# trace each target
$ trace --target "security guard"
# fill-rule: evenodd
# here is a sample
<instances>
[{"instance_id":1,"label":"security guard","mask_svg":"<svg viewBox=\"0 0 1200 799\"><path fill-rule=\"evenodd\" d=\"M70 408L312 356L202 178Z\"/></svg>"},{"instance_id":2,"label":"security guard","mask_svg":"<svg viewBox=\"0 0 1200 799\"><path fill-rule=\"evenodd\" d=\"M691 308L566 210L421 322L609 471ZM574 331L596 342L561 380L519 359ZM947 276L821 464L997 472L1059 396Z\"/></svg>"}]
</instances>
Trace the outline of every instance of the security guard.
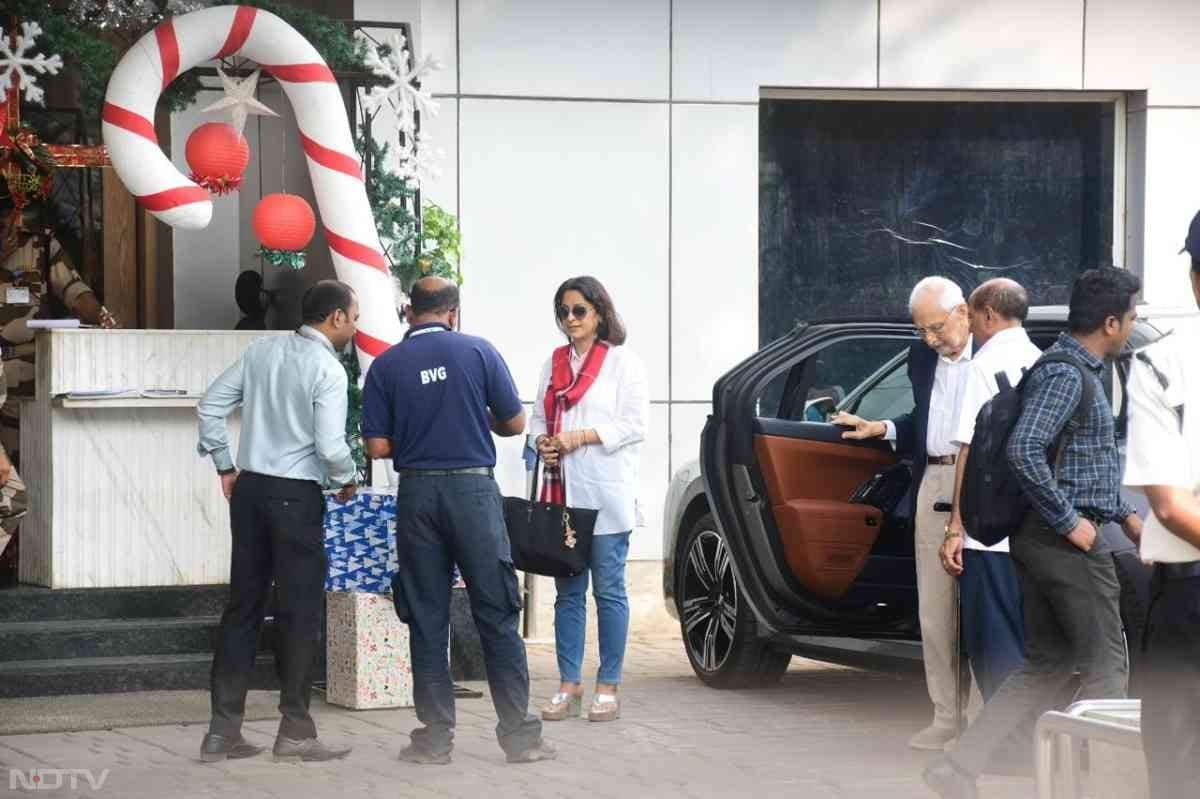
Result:
<instances>
[{"instance_id":1,"label":"security guard","mask_svg":"<svg viewBox=\"0 0 1200 799\"><path fill-rule=\"evenodd\" d=\"M1146 634L1146 653L1141 725L1152 799L1164 799L1200 795L1200 495L1200 362L1194 354L1200 345L1200 330L1177 331L1135 354L1128 389L1130 400L1128 455L1125 476L1126 485L1146 492L1156 518L1147 521L1142 533L1142 558L1155 562L1153 597ZM1191 282L1196 301L1200 306L1200 212L1191 223L1185 246L1191 257Z\"/></svg>"},{"instance_id":2,"label":"security guard","mask_svg":"<svg viewBox=\"0 0 1200 799\"><path fill-rule=\"evenodd\" d=\"M371 458L392 457L399 478L396 525L399 567L393 582L394 603L400 620L409 626L415 705L422 727L411 732L411 743L400 752L400 760L424 764L450 763L456 710L448 663L450 582L453 563L460 566L483 648L489 685L498 717L497 736L510 764L553 759L556 751L541 738L541 721L528 713L529 680L526 651L518 630L520 601L498 487L492 475L497 456L491 433L506 437L522 435L527 420L505 361L488 341L455 332L459 306L458 286L441 278L427 277L414 284L406 314L411 328L403 341L380 356L369 369L363 393L362 434Z\"/></svg>"}]
</instances>

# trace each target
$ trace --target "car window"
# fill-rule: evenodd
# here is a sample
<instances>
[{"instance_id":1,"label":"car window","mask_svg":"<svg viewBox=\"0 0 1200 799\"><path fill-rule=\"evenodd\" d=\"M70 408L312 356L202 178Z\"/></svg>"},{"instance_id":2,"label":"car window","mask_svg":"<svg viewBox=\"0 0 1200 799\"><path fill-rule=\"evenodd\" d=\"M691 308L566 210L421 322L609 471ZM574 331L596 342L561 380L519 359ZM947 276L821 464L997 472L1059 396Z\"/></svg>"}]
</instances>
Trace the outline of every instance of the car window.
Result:
<instances>
[{"instance_id":1,"label":"car window","mask_svg":"<svg viewBox=\"0 0 1200 799\"><path fill-rule=\"evenodd\" d=\"M756 415L761 418L777 418L781 416L780 411L781 402L794 368L783 372L778 375L767 385L758 398Z\"/></svg>"},{"instance_id":2,"label":"car window","mask_svg":"<svg viewBox=\"0 0 1200 799\"><path fill-rule=\"evenodd\" d=\"M902 358L894 365L884 375L857 397L848 398L843 404L848 411L863 418L875 420L896 418L913 410L915 405L907 368L907 358Z\"/></svg>"},{"instance_id":3,"label":"car window","mask_svg":"<svg viewBox=\"0 0 1200 799\"><path fill-rule=\"evenodd\" d=\"M825 421L836 409L847 409L870 418L888 418L905 413L913 407L912 394L905 364L909 341L881 337L848 339L832 343L812 358L806 369L803 385L805 392L804 419L808 421Z\"/></svg>"}]
</instances>

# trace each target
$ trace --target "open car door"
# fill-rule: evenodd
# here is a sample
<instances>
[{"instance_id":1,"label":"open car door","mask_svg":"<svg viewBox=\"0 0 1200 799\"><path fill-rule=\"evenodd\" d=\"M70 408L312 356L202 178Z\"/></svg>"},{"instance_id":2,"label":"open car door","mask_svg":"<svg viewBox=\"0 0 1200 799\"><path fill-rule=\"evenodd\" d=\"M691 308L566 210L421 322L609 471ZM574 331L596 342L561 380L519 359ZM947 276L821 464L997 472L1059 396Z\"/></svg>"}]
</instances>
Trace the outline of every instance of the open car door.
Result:
<instances>
[{"instance_id":1,"label":"open car door","mask_svg":"<svg viewBox=\"0 0 1200 799\"><path fill-rule=\"evenodd\" d=\"M890 443L881 440L849 441L827 419L840 408L873 419L893 418L914 407L905 359L913 339L911 326L900 323L830 323L806 326L767 347L723 377L714 388L714 410L702 438L701 463L710 502L730 548L745 598L774 632L911 637L916 599L911 526L895 501L878 508L861 500L866 486L898 478L907 488L907 472Z\"/></svg>"}]
</instances>

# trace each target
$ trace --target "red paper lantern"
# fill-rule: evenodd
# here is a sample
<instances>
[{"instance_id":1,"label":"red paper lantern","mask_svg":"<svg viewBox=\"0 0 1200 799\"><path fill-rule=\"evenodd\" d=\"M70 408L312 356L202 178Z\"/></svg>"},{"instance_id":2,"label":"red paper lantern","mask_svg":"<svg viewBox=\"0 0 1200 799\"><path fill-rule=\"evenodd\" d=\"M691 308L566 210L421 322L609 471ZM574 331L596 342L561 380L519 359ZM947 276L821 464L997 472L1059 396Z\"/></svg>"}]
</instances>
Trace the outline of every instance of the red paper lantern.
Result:
<instances>
[{"instance_id":1,"label":"red paper lantern","mask_svg":"<svg viewBox=\"0 0 1200 799\"><path fill-rule=\"evenodd\" d=\"M257 236L264 247L272 250L291 251L304 250L314 234L316 221L312 208L303 198L296 195L277 193L264 196L254 210L252 221Z\"/></svg>"},{"instance_id":2,"label":"red paper lantern","mask_svg":"<svg viewBox=\"0 0 1200 799\"><path fill-rule=\"evenodd\" d=\"M248 142L233 126L225 123L207 123L195 129L188 138L185 151L186 159L192 170L191 179L211 192L220 195L237 189L240 185L249 160Z\"/></svg>"}]
</instances>

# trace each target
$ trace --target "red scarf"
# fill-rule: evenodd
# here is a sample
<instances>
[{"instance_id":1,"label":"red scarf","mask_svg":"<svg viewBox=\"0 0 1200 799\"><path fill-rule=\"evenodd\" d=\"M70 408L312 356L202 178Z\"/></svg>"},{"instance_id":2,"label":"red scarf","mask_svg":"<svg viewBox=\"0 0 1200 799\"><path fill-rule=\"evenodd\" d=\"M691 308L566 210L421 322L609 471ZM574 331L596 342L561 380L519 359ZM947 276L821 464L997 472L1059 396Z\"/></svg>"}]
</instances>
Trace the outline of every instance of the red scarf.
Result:
<instances>
[{"instance_id":1,"label":"red scarf","mask_svg":"<svg viewBox=\"0 0 1200 799\"><path fill-rule=\"evenodd\" d=\"M548 437L559 435L565 413L579 403L592 385L599 374L609 349L608 342L596 340L590 348L577 375L571 369L571 345L558 348L553 352L551 379L544 398L544 405ZM566 504L565 484L560 461L560 466L545 466L541 500L545 502L562 505Z\"/></svg>"}]
</instances>

